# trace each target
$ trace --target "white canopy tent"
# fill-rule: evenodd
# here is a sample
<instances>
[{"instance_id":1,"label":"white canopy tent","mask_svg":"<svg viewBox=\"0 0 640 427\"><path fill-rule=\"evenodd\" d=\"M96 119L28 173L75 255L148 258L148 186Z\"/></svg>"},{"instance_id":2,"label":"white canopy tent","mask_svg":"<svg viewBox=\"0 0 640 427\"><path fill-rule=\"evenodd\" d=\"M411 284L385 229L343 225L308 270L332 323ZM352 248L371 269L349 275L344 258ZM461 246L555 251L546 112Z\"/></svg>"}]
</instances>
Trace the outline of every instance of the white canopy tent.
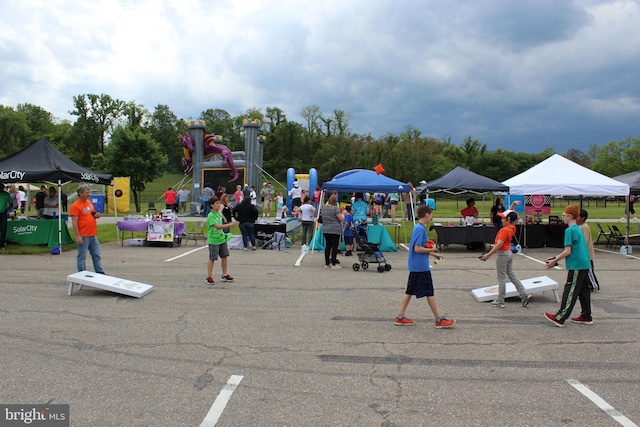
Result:
<instances>
[{"instance_id":1,"label":"white canopy tent","mask_svg":"<svg viewBox=\"0 0 640 427\"><path fill-rule=\"evenodd\" d=\"M629 185L593 171L559 155L555 154L545 160L525 171L503 182L508 187L511 194L529 195L536 194L546 194L572 196L627 196L629 192Z\"/></svg>"},{"instance_id":2,"label":"white canopy tent","mask_svg":"<svg viewBox=\"0 0 640 427\"><path fill-rule=\"evenodd\" d=\"M571 196L629 196L629 185L593 171L559 155L555 154L545 160L525 171L503 182L503 184L508 186L511 194L525 195L544 194ZM625 244L628 245L628 228Z\"/></svg>"}]
</instances>

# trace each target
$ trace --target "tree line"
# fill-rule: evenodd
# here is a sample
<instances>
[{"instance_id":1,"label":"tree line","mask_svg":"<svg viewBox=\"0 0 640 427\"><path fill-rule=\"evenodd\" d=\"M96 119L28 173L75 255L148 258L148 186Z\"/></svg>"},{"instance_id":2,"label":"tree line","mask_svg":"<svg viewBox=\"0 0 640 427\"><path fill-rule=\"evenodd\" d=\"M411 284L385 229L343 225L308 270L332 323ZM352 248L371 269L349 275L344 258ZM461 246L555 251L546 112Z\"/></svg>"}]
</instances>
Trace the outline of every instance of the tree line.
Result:
<instances>
[{"instance_id":1,"label":"tree line","mask_svg":"<svg viewBox=\"0 0 640 427\"><path fill-rule=\"evenodd\" d=\"M205 120L207 132L223 136L223 143L233 151L244 151L244 119L259 119L262 124L259 133L265 136L263 169L279 180L285 180L287 169L291 167L298 171L306 171L313 167L317 169L321 183L340 172L354 168L371 169L379 163L383 165L387 175L403 182L414 182L437 179L458 165L501 182L512 177L545 159L556 152L550 147L536 153L508 151L501 148L491 151L480 141L469 136L456 145L450 138L438 139L423 135L420 130L410 125L398 134L388 133L379 137L354 133L351 129L352 114L342 110L324 112L316 105L305 107L300 113L303 123L288 119L285 112L277 107L253 108L235 116L222 109L213 108L202 111L198 117L178 118L167 105L157 105L152 111L132 101L126 102L104 94L81 94L73 97L73 107L69 112L76 121L56 119L51 113L36 105L25 103L13 107L0 105L0 159L8 156L26 147L42 137L46 137L63 153L82 166L131 178L131 188L137 207L139 193L145 190L145 184L166 173L181 172L183 152L176 135L187 133L187 120ZM609 177L640 169L640 138L629 137L620 141L612 141L602 146L591 145L586 152L574 147L561 155Z\"/></svg>"}]
</instances>

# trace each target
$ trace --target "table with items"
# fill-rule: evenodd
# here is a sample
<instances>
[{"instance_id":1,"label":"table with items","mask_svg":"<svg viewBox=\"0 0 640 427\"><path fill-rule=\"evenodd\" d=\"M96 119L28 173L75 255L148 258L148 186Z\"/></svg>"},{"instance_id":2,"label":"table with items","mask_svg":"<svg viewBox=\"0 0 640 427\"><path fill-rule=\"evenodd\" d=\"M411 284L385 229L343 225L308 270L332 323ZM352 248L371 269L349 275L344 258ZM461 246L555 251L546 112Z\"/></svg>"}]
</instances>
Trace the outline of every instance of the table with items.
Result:
<instances>
[{"instance_id":1,"label":"table with items","mask_svg":"<svg viewBox=\"0 0 640 427\"><path fill-rule=\"evenodd\" d=\"M7 228L6 241L12 243L23 245L47 245L51 247L58 245L58 219L35 220L16 220L7 220ZM75 243L70 234L66 222L62 222L61 233L62 244Z\"/></svg>"},{"instance_id":2,"label":"table with items","mask_svg":"<svg viewBox=\"0 0 640 427\"><path fill-rule=\"evenodd\" d=\"M131 232L132 238L134 233L145 233L145 243L153 242L174 243L180 244L181 236L186 232L186 223L178 221L148 221L144 220L123 220L117 222L117 226L120 233L120 239L123 246L124 244L123 236L125 232Z\"/></svg>"},{"instance_id":3,"label":"table with items","mask_svg":"<svg viewBox=\"0 0 640 427\"><path fill-rule=\"evenodd\" d=\"M564 244L564 231L566 228L566 224L519 224L516 225L516 231L513 242L527 248L538 248L547 247L562 248ZM486 225L478 226L450 226L432 225L429 230L435 230L437 234L437 244L442 249L451 244L460 244L467 245L475 242L494 243L497 232L495 227Z\"/></svg>"},{"instance_id":4,"label":"table with items","mask_svg":"<svg viewBox=\"0 0 640 427\"><path fill-rule=\"evenodd\" d=\"M435 225L430 226L430 230L435 230L437 235L437 245L442 249L451 244L459 244L468 245L475 242L490 243L494 243L497 230L495 227L482 225L476 226L449 226Z\"/></svg>"},{"instance_id":5,"label":"table with items","mask_svg":"<svg viewBox=\"0 0 640 427\"><path fill-rule=\"evenodd\" d=\"M275 232L279 232L284 233L293 242L297 241L301 236L301 230L302 221L296 217L289 218L285 218L279 221L270 221L270 222L259 220L254 225L254 233L257 240L269 241Z\"/></svg>"}]
</instances>

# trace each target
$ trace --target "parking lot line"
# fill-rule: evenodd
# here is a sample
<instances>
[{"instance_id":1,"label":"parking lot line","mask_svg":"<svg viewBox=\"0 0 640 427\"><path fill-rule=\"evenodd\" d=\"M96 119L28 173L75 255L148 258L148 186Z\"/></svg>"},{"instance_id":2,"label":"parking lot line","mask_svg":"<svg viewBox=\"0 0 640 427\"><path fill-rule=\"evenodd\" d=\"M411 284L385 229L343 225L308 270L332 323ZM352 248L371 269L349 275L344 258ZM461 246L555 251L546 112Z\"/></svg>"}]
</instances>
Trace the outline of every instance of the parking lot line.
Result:
<instances>
[{"instance_id":1,"label":"parking lot line","mask_svg":"<svg viewBox=\"0 0 640 427\"><path fill-rule=\"evenodd\" d=\"M226 384L220 392L200 426L201 427L211 427L215 426L218 420L237 386L243 378L243 375L232 375L229 379Z\"/></svg>"},{"instance_id":2,"label":"parking lot line","mask_svg":"<svg viewBox=\"0 0 640 427\"><path fill-rule=\"evenodd\" d=\"M577 390L589 399L621 425L627 427L638 427L636 424L623 415L585 385L574 379L567 379L566 381Z\"/></svg>"}]
</instances>

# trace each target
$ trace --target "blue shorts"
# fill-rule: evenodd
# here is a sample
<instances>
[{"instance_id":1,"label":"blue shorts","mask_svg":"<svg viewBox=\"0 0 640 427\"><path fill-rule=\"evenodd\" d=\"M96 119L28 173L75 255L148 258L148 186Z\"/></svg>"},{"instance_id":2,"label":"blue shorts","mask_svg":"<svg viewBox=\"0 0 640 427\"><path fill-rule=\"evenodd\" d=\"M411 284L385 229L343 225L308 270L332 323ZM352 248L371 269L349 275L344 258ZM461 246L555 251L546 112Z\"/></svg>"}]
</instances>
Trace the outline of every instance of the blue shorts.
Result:
<instances>
[{"instance_id":1,"label":"blue shorts","mask_svg":"<svg viewBox=\"0 0 640 427\"><path fill-rule=\"evenodd\" d=\"M405 294L414 295L418 298L434 296L434 291L432 278L431 271L424 271L420 272L410 272L409 277L407 283L407 288Z\"/></svg>"}]
</instances>

